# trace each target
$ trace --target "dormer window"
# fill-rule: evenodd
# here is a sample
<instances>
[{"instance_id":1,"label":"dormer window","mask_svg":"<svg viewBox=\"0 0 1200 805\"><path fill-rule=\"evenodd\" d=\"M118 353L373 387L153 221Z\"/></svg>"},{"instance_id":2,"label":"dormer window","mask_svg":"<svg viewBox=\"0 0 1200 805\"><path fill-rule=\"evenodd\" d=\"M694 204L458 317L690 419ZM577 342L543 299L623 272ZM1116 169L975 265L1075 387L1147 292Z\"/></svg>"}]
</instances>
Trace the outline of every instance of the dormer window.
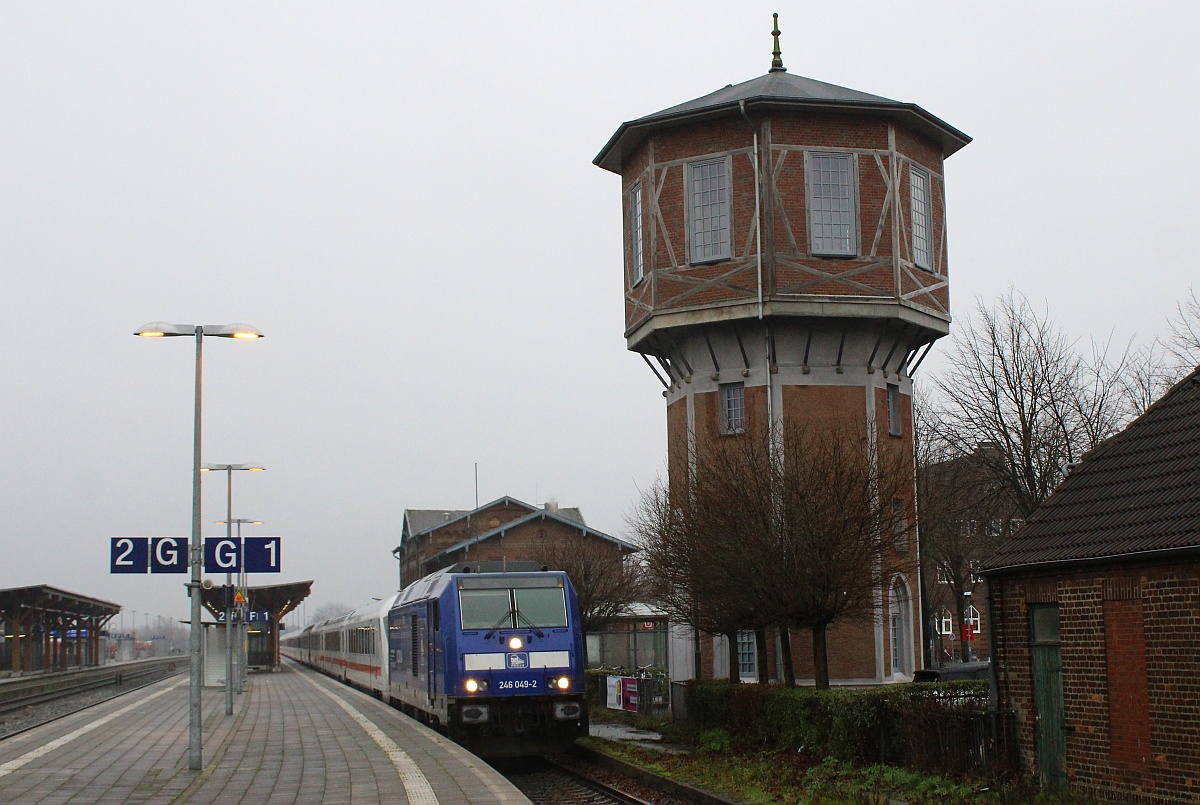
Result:
<instances>
[{"instance_id":1,"label":"dormer window","mask_svg":"<svg viewBox=\"0 0 1200 805\"><path fill-rule=\"evenodd\" d=\"M728 186L728 161L724 158L691 163L688 167L689 187L689 211L691 227L691 264L698 264L730 258L730 220Z\"/></svg>"},{"instance_id":2,"label":"dormer window","mask_svg":"<svg viewBox=\"0 0 1200 805\"><path fill-rule=\"evenodd\" d=\"M850 154L835 154L815 153L810 156L810 240L812 254L824 256L854 256L857 252L856 225L853 173L854 160Z\"/></svg>"}]
</instances>

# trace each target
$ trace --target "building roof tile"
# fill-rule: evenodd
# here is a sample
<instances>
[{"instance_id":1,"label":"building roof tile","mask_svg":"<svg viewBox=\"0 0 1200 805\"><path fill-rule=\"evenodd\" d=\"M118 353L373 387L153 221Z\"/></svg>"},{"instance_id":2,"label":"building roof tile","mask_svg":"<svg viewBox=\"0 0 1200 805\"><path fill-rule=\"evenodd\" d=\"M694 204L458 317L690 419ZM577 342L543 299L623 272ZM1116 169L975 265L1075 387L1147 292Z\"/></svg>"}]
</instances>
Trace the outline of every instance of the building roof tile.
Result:
<instances>
[{"instance_id":1,"label":"building roof tile","mask_svg":"<svg viewBox=\"0 0 1200 805\"><path fill-rule=\"evenodd\" d=\"M1091 451L1033 515L985 564L984 571L997 572L1035 565L1132 556L1154 552L1200 549L1200 368L1181 381L1126 428Z\"/></svg>"}]
</instances>

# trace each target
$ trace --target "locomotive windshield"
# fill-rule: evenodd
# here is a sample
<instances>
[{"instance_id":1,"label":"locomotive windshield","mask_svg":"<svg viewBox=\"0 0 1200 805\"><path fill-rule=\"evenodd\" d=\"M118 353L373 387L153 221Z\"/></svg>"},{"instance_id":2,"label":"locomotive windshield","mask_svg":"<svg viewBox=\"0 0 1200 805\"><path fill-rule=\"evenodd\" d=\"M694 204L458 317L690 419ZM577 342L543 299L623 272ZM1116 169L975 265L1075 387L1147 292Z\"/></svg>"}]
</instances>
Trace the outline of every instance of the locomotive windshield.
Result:
<instances>
[{"instance_id":1,"label":"locomotive windshield","mask_svg":"<svg viewBox=\"0 0 1200 805\"><path fill-rule=\"evenodd\" d=\"M462 628L466 630L526 628L565 628L567 624L565 593L562 587L487 589L460 589L459 594Z\"/></svg>"}]
</instances>

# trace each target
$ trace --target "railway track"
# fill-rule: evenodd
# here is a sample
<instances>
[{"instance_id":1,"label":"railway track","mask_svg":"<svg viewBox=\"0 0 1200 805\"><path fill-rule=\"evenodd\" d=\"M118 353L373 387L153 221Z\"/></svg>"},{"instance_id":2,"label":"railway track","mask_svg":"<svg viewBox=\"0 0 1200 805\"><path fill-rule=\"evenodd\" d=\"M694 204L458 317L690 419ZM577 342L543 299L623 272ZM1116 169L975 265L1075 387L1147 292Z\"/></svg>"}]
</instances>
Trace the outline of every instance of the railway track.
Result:
<instances>
[{"instance_id":1,"label":"railway track","mask_svg":"<svg viewBox=\"0 0 1200 805\"><path fill-rule=\"evenodd\" d=\"M136 690L179 672L184 667L186 658L171 657L71 671L45 674L6 681L0 684L0 740L11 737L99 703Z\"/></svg>"},{"instance_id":2,"label":"railway track","mask_svg":"<svg viewBox=\"0 0 1200 805\"><path fill-rule=\"evenodd\" d=\"M633 777L587 762L588 753L575 752L558 758L545 757L531 758L492 763L495 767L536 805L651 805L711 805L716 798L695 791L696 797L688 796L686 792L668 793Z\"/></svg>"}]
</instances>

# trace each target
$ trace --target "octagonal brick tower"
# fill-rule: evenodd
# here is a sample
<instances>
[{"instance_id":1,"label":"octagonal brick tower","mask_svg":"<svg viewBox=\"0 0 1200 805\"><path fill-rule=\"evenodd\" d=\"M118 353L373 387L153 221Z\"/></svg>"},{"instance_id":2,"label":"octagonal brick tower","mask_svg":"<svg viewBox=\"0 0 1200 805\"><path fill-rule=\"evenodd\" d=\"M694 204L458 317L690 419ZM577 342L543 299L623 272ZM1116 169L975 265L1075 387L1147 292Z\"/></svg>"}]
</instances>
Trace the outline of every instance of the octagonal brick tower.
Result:
<instances>
[{"instance_id":1,"label":"octagonal brick tower","mask_svg":"<svg viewBox=\"0 0 1200 805\"><path fill-rule=\"evenodd\" d=\"M767 74L621 125L595 159L595 164L621 176L624 226L625 335L628 349L641 354L663 383L666 398L670 481L677 484L704 441L796 423L817 424L835 419L866 429L884 447L912 452L911 376L934 341L948 333L950 318L943 160L970 142L969 137L918 106L790 74L781 63L777 28L774 59ZM893 577L881 590L874 622L832 628L828 638L831 679L848 683L908 680L920 663L922 636L917 577ZM720 675L725 651L704 639L701 676ZM808 641L792 639L798 677L813 676ZM777 675L778 642L769 635L766 654L771 677ZM916 511L910 498L902 503L911 525Z\"/></svg>"}]
</instances>

